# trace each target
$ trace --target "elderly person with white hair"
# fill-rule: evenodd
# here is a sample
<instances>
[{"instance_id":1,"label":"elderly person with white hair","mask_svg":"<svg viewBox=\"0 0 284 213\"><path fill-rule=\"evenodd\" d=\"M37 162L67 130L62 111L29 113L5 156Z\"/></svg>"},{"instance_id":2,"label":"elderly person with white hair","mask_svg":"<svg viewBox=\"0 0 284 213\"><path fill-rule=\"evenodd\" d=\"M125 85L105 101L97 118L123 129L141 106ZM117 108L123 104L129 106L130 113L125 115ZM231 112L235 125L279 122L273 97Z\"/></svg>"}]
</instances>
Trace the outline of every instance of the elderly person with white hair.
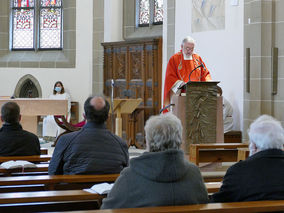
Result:
<instances>
[{"instance_id":1,"label":"elderly person with white hair","mask_svg":"<svg viewBox=\"0 0 284 213\"><path fill-rule=\"evenodd\" d=\"M284 200L284 152L282 151L284 142L284 131L279 121L268 115L262 115L253 122L250 126L248 133L250 141L250 157L243 161L241 161L229 168L223 180L223 184L219 192L213 194L212 199L215 202L229 202L246 201L269 200Z\"/></svg>"},{"instance_id":2,"label":"elderly person with white hair","mask_svg":"<svg viewBox=\"0 0 284 213\"><path fill-rule=\"evenodd\" d=\"M184 153L179 149L182 142L182 128L181 121L171 113L161 115L153 116L147 121L145 126L146 142L147 148L149 152L146 152L141 156L130 160L130 166L122 171L120 177L118 178L108 196L103 200L102 209L127 208L153 206L182 205L190 204L207 203L208 199L207 191L203 182L199 169L193 164L188 162L184 157Z\"/></svg>"},{"instance_id":3,"label":"elderly person with white hair","mask_svg":"<svg viewBox=\"0 0 284 213\"><path fill-rule=\"evenodd\" d=\"M164 106L166 106L170 103L172 95L180 93L179 87L183 85L189 81L207 81L211 80L211 76L208 69L206 68L205 64L200 56L194 52L195 44L194 39L187 35L182 41L181 46L181 50L177 53L172 56L169 61L167 66L165 78L164 95Z\"/></svg>"}]
</instances>

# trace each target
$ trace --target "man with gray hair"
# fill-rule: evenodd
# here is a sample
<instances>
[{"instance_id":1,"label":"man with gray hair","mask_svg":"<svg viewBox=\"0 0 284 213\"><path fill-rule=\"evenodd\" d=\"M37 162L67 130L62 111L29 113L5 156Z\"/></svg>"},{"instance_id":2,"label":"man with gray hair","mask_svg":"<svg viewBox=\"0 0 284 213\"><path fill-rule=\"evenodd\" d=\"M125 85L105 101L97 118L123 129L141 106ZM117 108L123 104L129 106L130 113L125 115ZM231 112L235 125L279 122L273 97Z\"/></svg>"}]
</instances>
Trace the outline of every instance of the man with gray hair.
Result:
<instances>
[{"instance_id":1,"label":"man with gray hair","mask_svg":"<svg viewBox=\"0 0 284 213\"><path fill-rule=\"evenodd\" d=\"M193 164L187 161L184 157L184 153L179 149L182 142L182 128L181 121L171 113L153 116L146 122L145 129L147 151L141 156L130 160L130 166L122 171L120 176L115 183L111 191L103 202L102 209L121 208L128 208L152 206L183 205L189 204L208 203L208 198L207 191L203 182L199 169Z\"/></svg>"},{"instance_id":2,"label":"man with gray hair","mask_svg":"<svg viewBox=\"0 0 284 213\"><path fill-rule=\"evenodd\" d=\"M213 194L212 199L215 202L231 202L246 201L269 200L284 200L284 152L282 151L284 143L284 131L279 121L268 115L262 115L251 124L248 132L250 143L249 147L250 151L250 156L248 159L239 162L229 168L223 180L223 184L219 192Z\"/></svg>"},{"instance_id":3,"label":"man with gray hair","mask_svg":"<svg viewBox=\"0 0 284 213\"><path fill-rule=\"evenodd\" d=\"M189 81L207 81L211 80L211 76L202 59L198 54L194 53L195 42L192 37L186 36L182 41L181 46L181 50L177 53L172 56L169 61L167 67L165 79L164 94L164 106L166 106L170 103L172 94L177 94L181 91L178 88L183 85Z\"/></svg>"}]
</instances>

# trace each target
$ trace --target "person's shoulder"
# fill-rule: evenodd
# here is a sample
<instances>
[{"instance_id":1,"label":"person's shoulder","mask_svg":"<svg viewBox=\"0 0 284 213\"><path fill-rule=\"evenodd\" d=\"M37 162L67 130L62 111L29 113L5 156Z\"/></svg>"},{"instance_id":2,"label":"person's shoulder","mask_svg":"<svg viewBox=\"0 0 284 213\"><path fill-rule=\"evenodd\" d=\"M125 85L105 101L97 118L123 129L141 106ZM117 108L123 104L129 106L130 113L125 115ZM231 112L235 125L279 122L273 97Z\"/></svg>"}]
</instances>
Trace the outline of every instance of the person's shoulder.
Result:
<instances>
[{"instance_id":1,"label":"person's shoulder","mask_svg":"<svg viewBox=\"0 0 284 213\"><path fill-rule=\"evenodd\" d=\"M182 53L180 51L178 52L173 55L172 55L170 59L176 59L181 57L182 55Z\"/></svg>"},{"instance_id":2,"label":"person's shoulder","mask_svg":"<svg viewBox=\"0 0 284 213\"><path fill-rule=\"evenodd\" d=\"M26 130L22 130L22 131L24 134L25 135L28 137L38 140L38 136L33 133Z\"/></svg>"},{"instance_id":3,"label":"person's shoulder","mask_svg":"<svg viewBox=\"0 0 284 213\"><path fill-rule=\"evenodd\" d=\"M59 140L66 140L64 141L69 140L73 140L79 133L80 135L81 130L77 131L76 131L65 134L61 136L60 136Z\"/></svg>"},{"instance_id":4,"label":"person's shoulder","mask_svg":"<svg viewBox=\"0 0 284 213\"><path fill-rule=\"evenodd\" d=\"M248 164L250 163L246 160L242 160L238 162L229 167L226 173L238 173L243 170L247 170L248 168Z\"/></svg>"},{"instance_id":5,"label":"person's shoulder","mask_svg":"<svg viewBox=\"0 0 284 213\"><path fill-rule=\"evenodd\" d=\"M201 56L196 53L193 53L192 55L194 58L201 59Z\"/></svg>"},{"instance_id":6,"label":"person's shoulder","mask_svg":"<svg viewBox=\"0 0 284 213\"><path fill-rule=\"evenodd\" d=\"M111 135L115 141L116 141L122 144L126 144L126 141L120 137L110 132L108 133L111 134Z\"/></svg>"}]
</instances>

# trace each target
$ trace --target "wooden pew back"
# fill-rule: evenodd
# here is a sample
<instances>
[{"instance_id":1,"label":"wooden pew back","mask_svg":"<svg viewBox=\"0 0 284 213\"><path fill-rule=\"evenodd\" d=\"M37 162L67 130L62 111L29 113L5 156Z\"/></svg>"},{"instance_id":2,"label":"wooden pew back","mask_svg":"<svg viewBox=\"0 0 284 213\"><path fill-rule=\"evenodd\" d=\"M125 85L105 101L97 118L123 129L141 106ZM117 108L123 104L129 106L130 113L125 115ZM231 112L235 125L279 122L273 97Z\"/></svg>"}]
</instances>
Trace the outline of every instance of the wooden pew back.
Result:
<instances>
[{"instance_id":1,"label":"wooden pew back","mask_svg":"<svg viewBox=\"0 0 284 213\"><path fill-rule=\"evenodd\" d=\"M189 160L197 165L199 165L199 163L212 162L236 162L237 160L238 152L238 148L247 148L249 144L239 143L212 143L210 144L190 144L190 149Z\"/></svg>"},{"instance_id":2,"label":"wooden pew back","mask_svg":"<svg viewBox=\"0 0 284 213\"><path fill-rule=\"evenodd\" d=\"M267 212L284 211L284 200L280 200L276 201L257 201L243 202L221 203L197 204L193 205L175 206L151 207L134 208L116 209L99 210L89 211L79 211L82 213L134 213L132 212L139 213L170 213L216 213L214 212L223 213L240 213L263 212Z\"/></svg>"},{"instance_id":3,"label":"wooden pew back","mask_svg":"<svg viewBox=\"0 0 284 213\"><path fill-rule=\"evenodd\" d=\"M16 161L17 160L25 160L31 162L45 162L50 161L50 160L52 156L50 155L34 155L32 156L10 156L0 157L0 163L1 163L12 160Z\"/></svg>"},{"instance_id":4,"label":"wooden pew back","mask_svg":"<svg viewBox=\"0 0 284 213\"><path fill-rule=\"evenodd\" d=\"M37 190L38 191L42 190L67 189L77 189L88 188L96 183L105 182L114 182L120 174L107 174L105 175L52 175L54 176L48 175L27 176L5 177L0 177L0 193L6 192L27 191L33 190L33 191Z\"/></svg>"}]
</instances>

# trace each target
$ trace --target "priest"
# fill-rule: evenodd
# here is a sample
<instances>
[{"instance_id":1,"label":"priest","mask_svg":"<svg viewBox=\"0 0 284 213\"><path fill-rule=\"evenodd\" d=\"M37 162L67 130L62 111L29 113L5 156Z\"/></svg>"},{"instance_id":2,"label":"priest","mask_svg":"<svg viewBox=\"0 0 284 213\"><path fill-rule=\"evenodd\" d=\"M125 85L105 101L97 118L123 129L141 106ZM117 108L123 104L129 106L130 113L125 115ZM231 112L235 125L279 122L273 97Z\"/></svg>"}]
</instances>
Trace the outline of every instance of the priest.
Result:
<instances>
[{"instance_id":1,"label":"priest","mask_svg":"<svg viewBox=\"0 0 284 213\"><path fill-rule=\"evenodd\" d=\"M164 94L164 107L170 104L171 98L173 94L179 94L180 92L179 88L190 80L191 81L208 81L212 80L209 72L200 56L194 52L195 42L191 37L187 36L187 37L183 39L181 46L181 50L177 53L172 56L169 61L167 67L165 79ZM165 113L168 109L164 110Z\"/></svg>"}]
</instances>

